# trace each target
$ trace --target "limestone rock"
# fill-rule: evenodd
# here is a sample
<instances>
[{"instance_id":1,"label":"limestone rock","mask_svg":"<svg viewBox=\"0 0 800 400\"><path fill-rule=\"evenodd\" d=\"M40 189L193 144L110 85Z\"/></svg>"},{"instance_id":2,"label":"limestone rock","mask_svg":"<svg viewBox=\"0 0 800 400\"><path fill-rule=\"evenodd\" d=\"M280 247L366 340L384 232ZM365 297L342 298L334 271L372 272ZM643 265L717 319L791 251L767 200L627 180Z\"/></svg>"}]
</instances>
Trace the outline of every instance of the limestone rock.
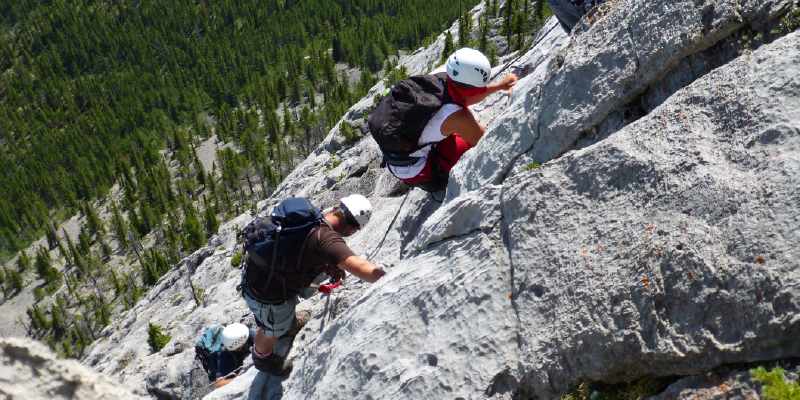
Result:
<instances>
[{"instance_id":1,"label":"limestone rock","mask_svg":"<svg viewBox=\"0 0 800 400\"><path fill-rule=\"evenodd\" d=\"M321 345L307 347L306 361L284 384L284 398L329 397L415 398L554 397L583 378L612 383L644 376L688 374L726 363L795 356L800 350L794 338L800 333L798 278L800 236L796 235L800 197L800 138L800 34L794 33L712 72L677 93L650 114L595 145L569 153L539 168L504 180L499 190L491 187L449 200L456 209L499 197L500 223L459 225L466 217L439 209L423 226L415 244L425 249L400 261L385 278L370 287L321 333ZM445 214L456 220L443 228L434 221L447 221ZM433 240L452 234L451 240ZM488 219L495 211L482 211Z\"/></svg>"},{"instance_id":2,"label":"limestone rock","mask_svg":"<svg viewBox=\"0 0 800 400\"><path fill-rule=\"evenodd\" d=\"M369 136L348 145L337 127L258 209L262 216L288 196L308 196L320 207L330 207L348 193L367 194L376 210L369 224L347 240L353 251L390 271L372 286L351 277L331 295L310 294L300 307L313 310L311 321L293 341L282 341L278 351L296 363L292 375L278 379L248 368L232 383L204 399L419 398L493 399L556 398L585 378L610 384L648 376L694 375L725 364L769 360L800 355L800 262L800 190L800 33L796 32L740 56L722 48L737 28L767 26L791 5L787 0L744 0L739 2L619 0L607 3L593 18L583 20L569 39L551 17L531 50L512 69L522 77L509 98L497 93L472 109L488 133L454 167L443 205L420 190L410 190L378 167L381 152ZM243 322L254 328L253 317L235 290L240 272L229 263L236 249L234 233L253 217L246 213L223 225L209 244L165 275L131 311L107 328L82 362L114 376L137 393L172 398L196 398L201 384L191 346L209 325ZM152 354L145 344L148 321L164 326L173 339L161 352ZM412 72L423 72L438 56L435 45L405 58ZM356 125L373 102L371 94L350 109L341 122ZM679 392L702 394L706 383L685 378ZM188 279L205 293L198 307L193 298ZM740 394L752 389L742 382ZM380 82L370 93L384 90Z\"/></svg>"},{"instance_id":3,"label":"limestone rock","mask_svg":"<svg viewBox=\"0 0 800 400\"><path fill-rule=\"evenodd\" d=\"M60 359L41 343L29 339L9 338L0 340L0 395L9 400L64 399L84 399L125 400L141 399L119 384L73 360Z\"/></svg>"}]
</instances>

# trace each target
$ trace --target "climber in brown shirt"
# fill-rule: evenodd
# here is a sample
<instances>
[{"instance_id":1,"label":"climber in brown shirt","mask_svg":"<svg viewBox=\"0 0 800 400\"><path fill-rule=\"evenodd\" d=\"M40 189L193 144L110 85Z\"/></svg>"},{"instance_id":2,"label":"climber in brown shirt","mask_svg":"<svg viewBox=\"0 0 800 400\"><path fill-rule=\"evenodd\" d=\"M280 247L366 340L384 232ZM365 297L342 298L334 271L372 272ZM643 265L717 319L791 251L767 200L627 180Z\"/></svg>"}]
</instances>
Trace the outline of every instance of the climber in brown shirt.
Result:
<instances>
[{"instance_id":1,"label":"climber in brown shirt","mask_svg":"<svg viewBox=\"0 0 800 400\"><path fill-rule=\"evenodd\" d=\"M342 238L355 232L367 223L373 210L370 202L362 195L352 195L342 199L340 204L331 211L323 214L319 227L310 233L307 240L300 240L289 249L284 257L284 273L270 276L271 272L254 266L247 259L244 273L248 275L243 284L244 298L255 317L258 328L252 353L253 362L257 369L275 375L284 375L290 373L292 366L287 364L284 358L271 352L281 337L294 336L309 320L311 315L308 311L295 312L299 294L310 286L315 278L324 272L336 280L343 278L346 271L370 283L377 281L386 272L373 264L355 255Z\"/></svg>"}]
</instances>

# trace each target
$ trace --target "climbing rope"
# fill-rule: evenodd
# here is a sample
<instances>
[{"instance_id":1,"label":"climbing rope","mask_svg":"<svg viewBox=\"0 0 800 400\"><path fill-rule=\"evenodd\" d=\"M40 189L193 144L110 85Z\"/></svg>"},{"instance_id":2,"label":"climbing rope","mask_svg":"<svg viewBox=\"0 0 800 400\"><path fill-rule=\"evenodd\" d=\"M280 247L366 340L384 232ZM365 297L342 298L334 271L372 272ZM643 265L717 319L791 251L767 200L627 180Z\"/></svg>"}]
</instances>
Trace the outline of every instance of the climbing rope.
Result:
<instances>
[{"instance_id":1,"label":"climbing rope","mask_svg":"<svg viewBox=\"0 0 800 400\"><path fill-rule=\"evenodd\" d=\"M398 209L387 230L376 249L367 257L367 261L371 261L372 257L374 257L380 249L393 225L397 218L407 198L411 192L411 190L409 190L401 203L400 207Z\"/></svg>"},{"instance_id":2,"label":"climbing rope","mask_svg":"<svg viewBox=\"0 0 800 400\"><path fill-rule=\"evenodd\" d=\"M238 374L244 366L240 366L232 372L227 375L223 377L221 377L221 380L224 380L230 378L239 376L238 375ZM202 390L207 388L217 383L217 381L215 380L209 384L204 386L200 388Z\"/></svg>"},{"instance_id":3,"label":"climbing rope","mask_svg":"<svg viewBox=\"0 0 800 400\"><path fill-rule=\"evenodd\" d=\"M527 53L528 50L534 47L540 43L558 24L554 24L544 35L539 36L539 40L537 40L530 46L523 47L526 51L520 51L520 54L514 59L509 62L500 70L492 77L490 81L495 79L498 76L510 66L520 59L523 55Z\"/></svg>"}]
</instances>

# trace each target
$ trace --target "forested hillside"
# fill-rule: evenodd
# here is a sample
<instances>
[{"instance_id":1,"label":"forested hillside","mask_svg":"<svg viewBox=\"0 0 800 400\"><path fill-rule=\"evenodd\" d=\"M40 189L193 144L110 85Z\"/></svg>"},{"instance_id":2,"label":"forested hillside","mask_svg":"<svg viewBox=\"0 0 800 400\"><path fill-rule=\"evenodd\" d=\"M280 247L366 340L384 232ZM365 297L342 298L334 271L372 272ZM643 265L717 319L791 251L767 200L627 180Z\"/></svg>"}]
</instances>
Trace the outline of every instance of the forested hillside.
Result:
<instances>
[{"instance_id":1,"label":"forested hillside","mask_svg":"<svg viewBox=\"0 0 800 400\"><path fill-rule=\"evenodd\" d=\"M218 230L219 223L243 212L268 195L294 167L312 151L352 104L362 98L380 77L394 81L404 78L405 68L394 69L400 56L428 43L459 19L457 37L447 32L443 57L459 47L473 46L487 53L492 59L527 46L550 10L529 0L488 1L479 17L468 12L478 1L402 1L332 0L247 2L227 1L160 3L152 1L25 1L0 3L0 167L6 172L0 176L0 280L3 296L2 319L34 337L46 340L61 354L76 357L119 312L134 305L141 294L184 257L199 248ZM341 130L350 143L359 133L348 125ZM197 289L194 302L202 301L202 288Z\"/></svg>"},{"instance_id":2,"label":"forested hillside","mask_svg":"<svg viewBox=\"0 0 800 400\"><path fill-rule=\"evenodd\" d=\"M161 194L146 182L131 179L132 170L153 178L163 162L159 149L180 150L183 142L193 145L198 137L208 137L213 129L221 141L232 141L244 148L244 159L233 164L249 164L261 180L277 182L288 169L285 135L299 144L293 147L307 153L312 131L325 132L375 80L368 72L358 85L351 85L335 66L338 61L372 72L380 70L387 55L422 45L426 37L437 34L458 17L460 10L447 0L377 1L373 0L239 1L79 1L20 0L0 3L1 38L0 43L0 137L2 148L0 158L0 226L4 254L19 250L43 233L51 220L49 210L58 210L61 217L75 213L81 202L105 196L119 178L132 189L129 211L145 214L150 226L176 207L179 195L162 186ZM275 111L282 103L307 107L284 124ZM204 180L189 151L180 158L184 172ZM142 197L147 197L150 211L136 206ZM462 13L478 1L463 1ZM314 94L322 94L325 103L319 104ZM247 110L262 109L260 116Z\"/></svg>"}]
</instances>

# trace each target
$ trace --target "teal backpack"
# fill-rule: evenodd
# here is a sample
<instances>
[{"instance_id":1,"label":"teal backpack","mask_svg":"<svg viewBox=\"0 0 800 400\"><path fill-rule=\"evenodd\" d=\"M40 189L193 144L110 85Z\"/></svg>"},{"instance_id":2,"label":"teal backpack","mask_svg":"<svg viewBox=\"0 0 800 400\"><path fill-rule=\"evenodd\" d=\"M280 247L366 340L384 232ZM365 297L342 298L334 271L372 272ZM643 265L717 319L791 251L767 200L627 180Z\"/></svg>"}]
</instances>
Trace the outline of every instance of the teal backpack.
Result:
<instances>
[{"instance_id":1,"label":"teal backpack","mask_svg":"<svg viewBox=\"0 0 800 400\"><path fill-rule=\"evenodd\" d=\"M213 327L206 330L200 339L195 343L196 359L200 360L204 369L208 375L210 383L211 382L215 381L218 367L218 356L220 351L223 348L220 336L223 329L222 327Z\"/></svg>"}]
</instances>

